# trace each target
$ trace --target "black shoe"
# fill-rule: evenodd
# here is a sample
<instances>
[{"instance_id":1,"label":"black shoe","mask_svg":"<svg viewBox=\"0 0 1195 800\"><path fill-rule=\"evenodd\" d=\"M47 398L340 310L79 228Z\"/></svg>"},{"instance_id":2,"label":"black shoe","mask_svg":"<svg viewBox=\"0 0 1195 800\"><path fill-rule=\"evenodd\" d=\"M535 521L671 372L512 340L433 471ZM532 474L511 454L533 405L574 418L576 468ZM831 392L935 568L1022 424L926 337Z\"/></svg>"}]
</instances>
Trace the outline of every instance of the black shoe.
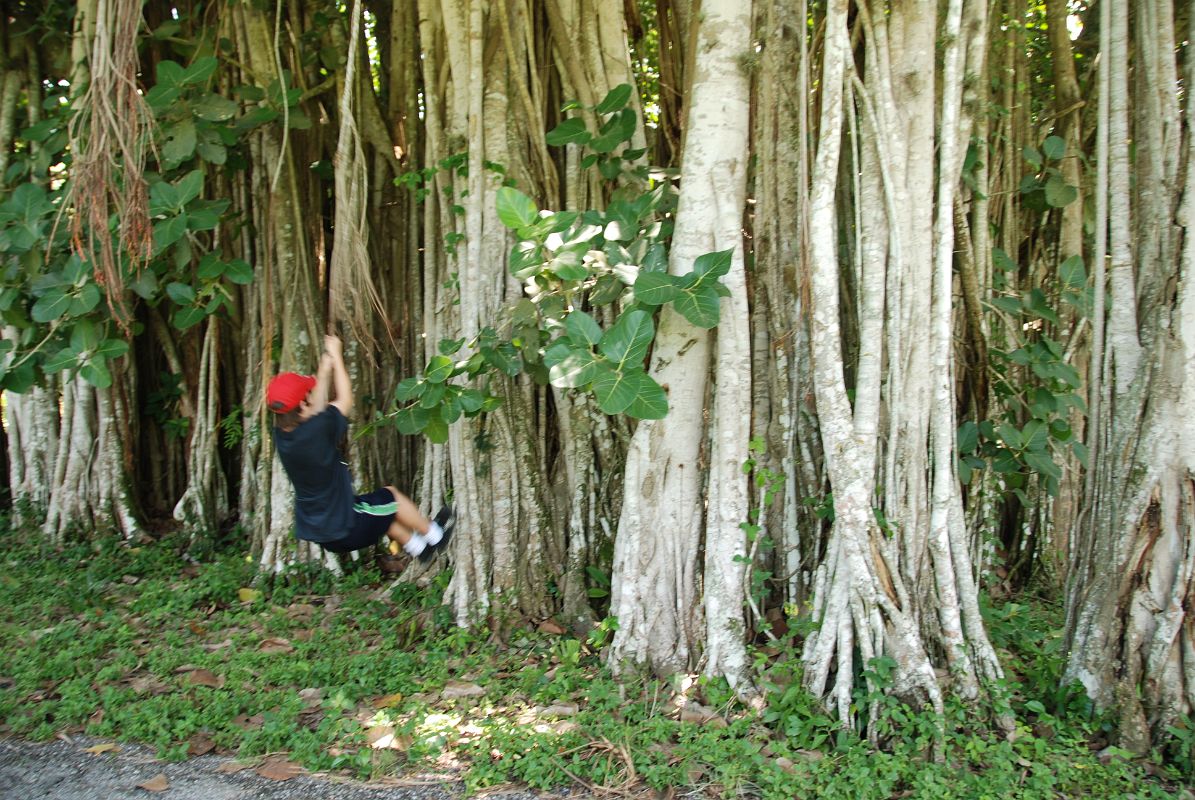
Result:
<instances>
[{"instance_id":1,"label":"black shoe","mask_svg":"<svg viewBox=\"0 0 1195 800\"><path fill-rule=\"evenodd\" d=\"M434 545L428 545L420 555L420 560L425 563L433 559L438 553L446 548L452 537L455 523L455 513L451 506L443 506L433 520L441 529L443 537Z\"/></svg>"}]
</instances>

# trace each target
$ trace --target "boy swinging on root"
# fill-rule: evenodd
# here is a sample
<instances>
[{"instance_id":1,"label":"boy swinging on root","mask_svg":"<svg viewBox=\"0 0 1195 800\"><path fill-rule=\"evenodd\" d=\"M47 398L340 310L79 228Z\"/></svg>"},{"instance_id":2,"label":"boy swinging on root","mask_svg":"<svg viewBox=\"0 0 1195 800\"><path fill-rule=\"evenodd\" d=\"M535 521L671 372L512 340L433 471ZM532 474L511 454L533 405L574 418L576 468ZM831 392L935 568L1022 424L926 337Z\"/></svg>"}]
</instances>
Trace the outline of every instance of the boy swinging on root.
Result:
<instances>
[{"instance_id":1,"label":"boy swinging on root","mask_svg":"<svg viewBox=\"0 0 1195 800\"><path fill-rule=\"evenodd\" d=\"M316 376L285 372L273 377L267 388L267 405L274 414L273 438L279 456L295 491L295 537L316 543L329 552L342 553L376 546L383 535L398 543L410 555L426 563L449 544L455 520L452 508L444 505L432 521L422 514L410 499L393 486L385 486L367 494L354 495L351 476L338 446L348 429L348 416L353 404L351 384L343 360L342 342L337 336L326 336L324 353ZM333 391L334 399L329 400L329 390Z\"/></svg>"}]
</instances>

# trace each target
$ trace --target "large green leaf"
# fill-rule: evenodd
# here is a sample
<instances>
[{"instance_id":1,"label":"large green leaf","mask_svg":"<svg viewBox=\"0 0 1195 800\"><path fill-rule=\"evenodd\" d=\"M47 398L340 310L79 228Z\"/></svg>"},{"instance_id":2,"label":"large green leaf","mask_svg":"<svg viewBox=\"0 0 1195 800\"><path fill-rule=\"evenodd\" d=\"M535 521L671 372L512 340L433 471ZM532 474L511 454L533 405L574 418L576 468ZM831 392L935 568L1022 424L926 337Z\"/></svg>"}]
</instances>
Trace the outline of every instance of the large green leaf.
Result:
<instances>
[{"instance_id":1,"label":"large green leaf","mask_svg":"<svg viewBox=\"0 0 1195 800\"><path fill-rule=\"evenodd\" d=\"M182 207L199 196L203 188L204 182L204 176L202 170L192 170L175 183L177 192L176 201L176 207Z\"/></svg>"},{"instance_id":2,"label":"large green leaf","mask_svg":"<svg viewBox=\"0 0 1195 800\"><path fill-rule=\"evenodd\" d=\"M665 273L641 271L634 283L634 295L637 302L652 306L660 306L673 301L678 297L679 292L671 276Z\"/></svg>"},{"instance_id":3,"label":"large green leaf","mask_svg":"<svg viewBox=\"0 0 1195 800\"><path fill-rule=\"evenodd\" d=\"M619 367L625 364L641 364L654 337L654 327L650 314L641 309L632 309L623 313L609 330L601 338L599 346L602 353Z\"/></svg>"},{"instance_id":4,"label":"large green leaf","mask_svg":"<svg viewBox=\"0 0 1195 800\"><path fill-rule=\"evenodd\" d=\"M398 402L405 403L418 398L422 393L426 384L420 379L416 377L408 377L401 381L395 389L395 398Z\"/></svg>"},{"instance_id":5,"label":"large green leaf","mask_svg":"<svg viewBox=\"0 0 1195 800\"><path fill-rule=\"evenodd\" d=\"M71 296L57 286L50 289L35 302L31 311L32 318L35 322L44 323L50 322L59 318L66 313L72 302Z\"/></svg>"},{"instance_id":6,"label":"large green leaf","mask_svg":"<svg viewBox=\"0 0 1195 800\"><path fill-rule=\"evenodd\" d=\"M426 427L429 417L429 411L416 405L412 405L401 409L396 413L395 418L396 425L401 433L410 435L420 433Z\"/></svg>"},{"instance_id":7,"label":"large green leaf","mask_svg":"<svg viewBox=\"0 0 1195 800\"><path fill-rule=\"evenodd\" d=\"M448 426L437 409L430 411L424 432L428 439L434 443L439 444L447 443L449 430Z\"/></svg>"},{"instance_id":8,"label":"large green leaf","mask_svg":"<svg viewBox=\"0 0 1195 800\"><path fill-rule=\"evenodd\" d=\"M178 87L182 85L184 76L184 70L182 66L176 62L168 60L163 60L158 62L155 70L156 84L171 87Z\"/></svg>"},{"instance_id":9,"label":"large green leaf","mask_svg":"<svg viewBox=\"0 0 1195 800\"><path fill-rule=\"evenodd\" d=\"M509 268L513 276L519 280L525 280L540 271L543 266L543 254L539 245L533 241L526 240L516 243L511 252L509 262Z\"/></svg>"},{"instance_id":10,"label":"large green leaf","mask_svg":"<svg viewBox=\"0 0 1195 800\"><path fill-rule=\"evenodd\" d=\"M88 282L81 287L77 293L73 295L68 311L71 316L81 316L95 309L99 304L102 298L102 294L96 283Z\"/></svg>"},{"instance_id":11,"label":"large green leaf","mask_svg":"<svg viewBox=\"0 0 1195 800\"><path fill-rule=\"evenodd\" d=\"M562 388L573 388L586 385L595 379L599 372L599 363L590 351L583 349L569 350L566 355L551 366L549 372L549 381L554 386Z\"/></svg>"},{"instance_id":12,"label":"large green leaf","mask_svg":"<svg viewBox=\"0 0 1195 800\"><path fill-rule=\"evenodd\" d=\"M195 290L191 285L175 281L168 284L166 288L167 295L176 303L183 306L190 305L195 301L196 295Z\"/></svg>"},{"instance_id":13,"label":"large green leaf","mask_svg":"<svg viewBox=\"0 0 1195 800\"><path fill-rule=\"evenodd\" d=\"M129 342L119 339L109 338L101 341L95 350L95 355L109 360L122 357L128 353L129 349Z\"/></svg>"},{"instance_id":14,"label":"large green leaf","mask_svg":"<svg viewBox=\"0 0 1195 800\"><path fill-rule=\"evenodd\" d=\"M661 386L642 370L628 370L626 376L626 383L634 394L634 399L626 409L627 415L640 419L660 419L667 415L668 409L668 403L666 394Z\"/></svg>"},{"instance_id":15,"label":"large green leaf","mask_svg":"<svg viewBox=\"0 0 1195 800\"><path fill-rule=\"evenodd\" d=\"M206 93L191 105L195 114L202 119L212 122L221 122L229 120L236 114L238 107L236 103L220 95L213 93Z\"/></svg>"},{"instance_id":16,"label":"large green leaf","mask_svg":"<svg viewBox=\"0 0 1195 800\"><path fill-rule=\"evenodd\" d=\"M172 319L172 323L177 330L186 330L202 321L206 317L205 309L196 307L180 308L174 315Z\"/></svg>"},{"instance_id":17,"label":"large green leaf","mask_svg":"<svg viewBox=\"0 0 1195 800\"><path fill-rule=\"evenodd\" d=\"M162 155L165 162L172 164L177 164L191 157L195 151L197 141L195 123L187 117L164 127L165 141L162 146Z\"/></svg>"},{"instance_id":18,"label":"large green leaf","mask_svg":"<svg viewBox=\"0 0 1195 800\"><path fill-rule=\"evenodd\" d=\"M103 359L98 359L89 362L83 365L80 370L80 374L84 379L98 388L104 389L110 387L112 383L112 377L106 363Z\"/></svg>"},{"instance_id":19,"label":"large green leaf","mask_svg":"<svg viewBox=\"0 0 1195 800\"><path fill-rule=\"evenodd\" d=\"M590 141L591 136L583 119L575 117L564 121L545 135L545 140L548 145L555 146L560 146L572 143L584 144Z\"/></svg>"},{"instance_id":20,"label":"large green leaf","mask_svg":"<svg viewBox=\"0 0 1195 800\"><path fill-rule=\"evenodd\" d=\"M76 321L71 331L70 346L77 354L92 350L97 347L100 341L100 332L95 323L88 319L81 319Z\"/></svg>"},{"instance_id":21,"label":"large green leaf","mask_svg":"<svg viewBox=\"0 0 1195 800\"><path fill-rule=\"evenodd\" d=\"M1046 183L1044 188L1046 202L1052 207L1061 208L1075 201L1078 196L1077 188L1070 185L1059 175L1052 175Z\"/></svg>"},{"instance_id":22,"label":"large green leaf","mask_svg":"<svg viewBox=\"0 0 1195 800\"><path fill-rule=\"evenodd\" d=\"M614 368L604 363L598 363L595 368L595 375L591 385L599 406L603 412L613 415L623 413L635 400L636 392L627 378L627 372Z\"/></svg>"},{"instance_id":23,"label":"large green leaf","mask_svg":"<svg viewBox=\"0 0 1195 800\"><path fill-rule=\"evenodd\" d=\"M497 211L500 221L506 226L513 229L517 229L534 223L538 217L538 210L534 202L526 195L512 187L504 186L499 189L497 195Z\"/></svg>"},{"instance_id":24,"label":"large green leaf","mask_svg":"<svg viewBox=\"0 0 1195 800\"><path fill-rule=\"evenodd\" d=\"M226 264L224 270L224 275L232 282L239 285L245 285L252 283L254 275L252 267L246 262L240 259L233 259Z\"/></svg>"},{"instance_id":25,"label":"large green leaf","mask_svg":"<svg viewBox=\"0 0 1195 800\"><path fill-rule=\"evenodd\" d=\"M594 109L597 114L609 114L620 110L624 108L631 97L632 89L631 85L627 84L622 84L610 90L605 97Z\"/></svg>"},{"instance_id":26,"label":"large green leaf","mask_svg":"<svg viewBox=\"0 0 1195 800\"><path fill-rule=\"evenodd\" d=\"M425 370L425 379L431 383L442 383L448 379L452 374L453 368L453 360L447 356L437 355L430 359Z\"/></svg>"},{"instance_id":27,"label":"large green leaf","mask_svg":"<svg viewBox=\"0 0 1195 800\"><path fill-rule=\"evenodd\" d=\"M572 311L565 320L565 326L570 339L577 345L595 345L600 341L603 332L599 324L588 314L582 311Z\"/></svg>"},{"instance_id":28,"label":"large green leaf","mask_svg":"<svg viewBox=\"0 0 1195 800\"><path fill-rule=\"evenodd\" d=\"M189 84L201 84L210 78L215 71L218 65L218 59L214 56L206 56L196 59L185 71L181 77L182 82Z\"/></svg>"},{"instance_id":29,"label":"large green leaf","mask_svg":"<svg viewBox=\"0 0 1195 800\"><path fill-rule=\"evenodd\" d=\"M728 273L732 262L733 248L728 250L707 253L700 256L694 261L693 273L710 278L722 277Z\"/></svg>"},{"instance_id":30,"label":"large green leaf","mask_svg":"<svg viewBox=\"0 0 1195 800\"><path fill-rule=\"evenodd\" d=\"M1085 285L1086 281L1086 272L1083 258L1078 255L1072 255L1063 262L1059 267L1059 277L1063 284L1071 288L1079 288Z\"/></svg>"},{"instance_id":31,"label":"large green leaf","mask_svg":"<svg viewBox=\"0 0 1195 800\"><path fill-rule=\"evenodd\" d=\"M1053 160L1060 160L1065 156L1066 150L1066 145L1065 140L1055 135L1051 135L1044 140L1042 150L1046 158Z\"/></svg>"},{"instance_id":32,"label":"large green leaf","mask_svg":"<svg viewBox=\"0 0 1195 800\"><path fill-rule=\"evenodd\" d=\"M75 367L78 359L78 353L68 346L51 356L43 363L42 368L45 373L52 374Z\"/></svg>"},{"instance_id":33,"label":"large green leaf","mask_svg":"<svg viewBox=\"0 0 1195 800\"><path fill-rule=\"evenodd\" d=\"M717 326L719 319L719 299L718 294L712 287L697 285L682 288L679 296L674 302L675 309L680 313L692 324L697 327L708 329Z\"/></svg>"}]
</instances>

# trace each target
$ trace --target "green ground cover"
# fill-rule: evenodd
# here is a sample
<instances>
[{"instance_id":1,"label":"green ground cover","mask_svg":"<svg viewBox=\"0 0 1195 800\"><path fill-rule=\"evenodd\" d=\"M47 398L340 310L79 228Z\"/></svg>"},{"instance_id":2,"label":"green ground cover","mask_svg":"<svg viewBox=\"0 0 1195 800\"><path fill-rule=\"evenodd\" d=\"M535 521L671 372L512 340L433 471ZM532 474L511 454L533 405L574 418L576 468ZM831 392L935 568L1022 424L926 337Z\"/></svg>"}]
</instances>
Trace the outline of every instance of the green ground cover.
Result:
<instances>
[{"instance_id":1,"label":"green ground cover","mask_svg":"<svg viewBox=\"0 0 1195 800\"><path fill-rule=\"evenodd\" d=\"M550 789L573 785L705 792L710 796L861 798L1148 798L1180 795L1191 769L1191 743L1182 727L1171 751L1137 761L1107 745L1105 724L1092 716L1081 693L1056 689L1061 660L1056 616L1047 605L1007 603L987 610L990 625L1010 672L1006 702L1019 721L1013 737L994 732L984 715L952 705L943 721L888 699L875 727L880 747L836 727L799 686L794 645L757 652L758 681L766 696L763 709L744 708L721 681L615 681L601 662L599 637L579 641L550 624L514 628L500 636L457 629L439 601L446 574L424 590L406 585L391 590L374 564L363 564L337 580L325 573L293 572L254 587L254 566L235 546L194 563L179 555L183 542L169 538L133 547L107 538L53 552L36 544L40 537L0 527L0 731L41 740L63 732L150 744L170 760L213 750L247 758L280 752L311 770L339 771L365 778L419 771L455 774L471 792L509 782ZM872 675L882 686L890 664L873 663Z\"/></svg>"}]
</instances>

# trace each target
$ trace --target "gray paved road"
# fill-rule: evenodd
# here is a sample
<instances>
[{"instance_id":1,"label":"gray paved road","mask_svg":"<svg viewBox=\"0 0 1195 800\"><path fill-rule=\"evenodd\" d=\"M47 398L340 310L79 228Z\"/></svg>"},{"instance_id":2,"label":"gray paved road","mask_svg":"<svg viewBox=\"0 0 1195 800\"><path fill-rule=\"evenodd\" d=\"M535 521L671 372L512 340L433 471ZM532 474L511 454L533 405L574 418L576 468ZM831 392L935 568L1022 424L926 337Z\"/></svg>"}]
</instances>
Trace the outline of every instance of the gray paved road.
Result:
<instances>
[{"instance_id":1,"label":"gray paved road","mask_svg":"<svg viewBox=\"0 0 1195 800\"><path fill-rule=\"evenodd\" d=\"M220 765L234 763L232 758L210 755L173 763L158 761L150 749L122 744L119 752L96 754L86 752L97 740L55 741L37 744L15 739L0 739L0 800L182 800L452 800L461 796L461 785L428 777L375 785L315 775L304 775L277 782L260 776L250 769L232 773L219 772ZM485 795L494 800L531 800L548 797L582 800L580 795L550 795L508 791ZM163 774L169 787L157 792L137 787Z\"/></svg>"}]
</instances>

